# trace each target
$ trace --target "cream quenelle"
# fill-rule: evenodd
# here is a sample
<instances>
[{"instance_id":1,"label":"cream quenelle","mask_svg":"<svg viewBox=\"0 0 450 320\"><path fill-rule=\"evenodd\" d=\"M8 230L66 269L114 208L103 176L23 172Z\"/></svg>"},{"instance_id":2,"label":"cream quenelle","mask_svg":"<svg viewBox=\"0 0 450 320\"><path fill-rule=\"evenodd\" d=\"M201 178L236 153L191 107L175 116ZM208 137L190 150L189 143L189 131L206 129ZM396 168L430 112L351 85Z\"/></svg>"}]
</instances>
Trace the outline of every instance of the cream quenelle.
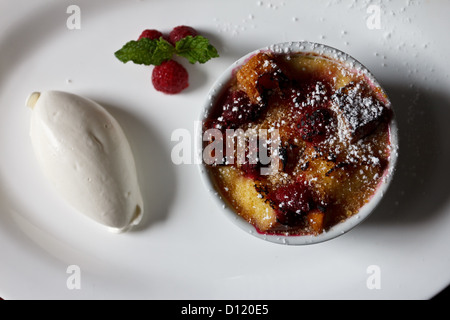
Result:
<instances>
[{"instance_id":1,"label":"cream quenelle","mask_svg":"<svg viewBox=\"0 0 450 320\"><path fill-rule=\"evenodd\" d=\"M61 196L73 207L87 216L107 227L113 232L122 232L139 223L143 214L143 201L138 182L135 162L130 145L121 127L114 117L96 102L74 94L59 91L33 92L28 98L26 103L32 110L30 133L33 147L38 161L45 175L52 183Z\"/></svg>"}]
</instances>

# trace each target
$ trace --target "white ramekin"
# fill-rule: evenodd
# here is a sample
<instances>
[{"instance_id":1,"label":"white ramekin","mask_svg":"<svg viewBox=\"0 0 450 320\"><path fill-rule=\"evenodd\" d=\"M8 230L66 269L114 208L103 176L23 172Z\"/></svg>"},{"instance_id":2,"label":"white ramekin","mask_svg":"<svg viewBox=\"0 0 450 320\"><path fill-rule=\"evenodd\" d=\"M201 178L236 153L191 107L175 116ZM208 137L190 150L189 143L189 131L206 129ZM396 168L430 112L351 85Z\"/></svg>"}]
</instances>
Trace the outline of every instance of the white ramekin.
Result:
<instances>
[{"instance_id":1,"label":"white ramekin","mask_svg":"<svg viewBox=\"0 0 450 320\"><path fill-rule=\"evenodd\" d=\"M392 180L398 156L398 128L394 116L390 125L391 151L389 165L385 175L379 185L376 192L368 203L363 206L358 213L318 235L293 236L262 234L251 224L239 216L232 208L228 206L225 200L221 198L220 193L216 190L208 169L206 165L201 162L199 166L201 177L208 191L218 204L218 209L229 217L231 221L247 233L264 240L275 243L290 245L305 245L319 243L333 239L349 231L358 225L368 217L374 210L380 202L387 190ZM273 45L253 51L242 57L227 68L227 70L217 79L210 90L201 112L199 125L201 126L204 119L208 116L209 112L219 95L229 83L236 69L246 63L251 57L260 52L289 53L314 53L331 58L345 64L348 68L365 75L370 84L379 88L386 97L388 105L392 108L386 94L374 76L359 62L348 54L334 48L321 44L305 41L298 42L288 42ZM196 148L197 156L201 159L203 148L202 131L201 127L197 131L198 135L196 138Z\"/></svg>"}]
</instances>

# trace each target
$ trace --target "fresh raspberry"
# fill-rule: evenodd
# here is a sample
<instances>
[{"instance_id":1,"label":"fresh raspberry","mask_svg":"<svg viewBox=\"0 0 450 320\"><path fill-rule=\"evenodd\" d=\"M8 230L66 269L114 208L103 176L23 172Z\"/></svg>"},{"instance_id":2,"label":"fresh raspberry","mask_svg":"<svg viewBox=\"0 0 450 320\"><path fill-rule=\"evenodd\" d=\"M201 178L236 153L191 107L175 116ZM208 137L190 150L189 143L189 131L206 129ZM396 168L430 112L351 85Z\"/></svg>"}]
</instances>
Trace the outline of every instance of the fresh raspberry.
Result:
<instances>
[{"instance_id":1,"label":"fresh raspberry","mask_svg":"<svg viewBox=\"0 0 450 320\"><path fill-rule=\"evenodd\" d=\"M297 225L303 221L303 216L314 208L313 198L312 193L307 185L300 181L286 185L283 185L268 195L277 215L277 220L282 224L290 226L294 226Z\"/></svg>"},{"instance_id":2,"label":"fresh raspberry","mask_svg":"<svg viewBox=\"0 0 450 320\"><path fill-rule=\"evenodd\" d=\"M142 32L143 33L139 36L138 40L142 39L143 38L147 38L153 40L157 40L161 37L163 37L163 35L160 31L153 29L147 29Z\"/></svg>"},{"instance_id":3,"label":"fresh raspberry","mask_svg":"<svg viewBox=\"0 0 450 320\"><path fill-rule=\"evenodd\" d=\"M192 36L194 37L198 35L198 33L194 28L187 26L181 25L183 26L178 26L176 27L170 32L169 37L169 42L171 42L175 46L176 42L188 36Z\"/></svg>"},{"instance_id":4,"label":"fresh raspberry","mask_svg":"<svg viewBox=\"0 0 450 320\"><path fill-rule=\"evenodd\" d=\"M164 61L161 65L155 67L152 74L152 82L156 90L168 94L175 94L180 92L189 86L188 79L189 78L187 70L183 66L174 60Z\"/></svg>"}]
</instances>

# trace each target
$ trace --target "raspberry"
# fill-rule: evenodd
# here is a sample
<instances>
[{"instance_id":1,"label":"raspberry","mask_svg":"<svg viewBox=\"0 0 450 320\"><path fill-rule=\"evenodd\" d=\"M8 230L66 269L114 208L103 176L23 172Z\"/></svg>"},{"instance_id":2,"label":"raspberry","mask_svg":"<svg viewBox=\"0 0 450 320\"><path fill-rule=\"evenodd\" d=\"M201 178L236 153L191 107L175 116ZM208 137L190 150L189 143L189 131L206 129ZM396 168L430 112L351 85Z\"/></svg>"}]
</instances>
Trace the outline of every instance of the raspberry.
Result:
<instances>
[{"instance_id":1,"label":"raspberry","mask_svg":"<svg viewBox=\"0 0 450 320\"><path fill-rule=\"evenodd\" d=\"M241 170L243 171L245 177L254 180L258 179L260 176L260 164L251 164L247 162L241 166Z\"/></svg>"},{"instance_id":2,"label":"raspberry","mask_svg":"<svg viewBox=\"0 0 450 320\"><path fill-rule=\"evenodd\" d=\"M318 81L309 80L304 83L295 85L295 86L287 88L284 93L288 100L287 102L293 107L301 108L310 106L318 108L327 106L330 102L332 90L329 85Z\"/></svg>"},{"instance_id":3,"label":"raspberry","mask_svg":"<svg viewBox=\"0 0 450 320\"><path fill-rule=\"evenodd\" d=\"M156 90L168 94L175 94L180 92L189 86L188 79L189 78L187 70L183 66L174 60L164 61L161 65L155 67L152 74L152 82Z\"/></svg>"},{"instance_id":4,"label":"raspberry","mask_svg":"<svg viewBox=\"0 0 450 320\"><path fill-rule=\"evenodd\" d=\"M250 146L249 146L246 151L245 159L245 163L241 165L240 169L243 171L245 177L255 180L259 178L260 177L261 169L262 165L258 158L259 156L259 149L258 147L254 148L252 145L251 149L252 148L250 152Z\"/></svg>"},{"instance_id":5,"label":"raspberry","mask_svg":"<svg viewBox=\"0 0 450 320\"><path fill-rule=\"evenodd\" d=\"M169 37L169 42L171 42L174 46L177 41L178 41L188 36L192 36L194 37L198 35L198 33L194 28L187 26L181 25L183 26L178 26L176 27L170 32Z\"/></svg>"},{"instance_id":6,"label":"raspberry","mask_svg":"<svg viewBox=\"0 0 450 320\"><path fill-rule=\"evenodd\" d=\"M139 36L138 40L142 39L143 38L147 38L153 40L157 40L161 37L163 37L163 35L160 31L153 29L147 29L142 32L143 33Z\"/></svg>"},{"instance_id":7,"label":"raspberry","mask_svg":"<svg viewBox=\"0 0 450 320\"><path fill-rule=\"evenodd\" d=\"M246 93L243 91L237 90L239 91L233 91L230 93L228 95L223 106L223 111L221 116L223 121L226 128L236 128L246 123L256 120L259 116L263 108L259 105L252 103Z\"/></svg>"},{"instance_id":8,"label":"raspberry","mask_svg":"<svg viewBox=\"0 0 450 320\"><path fill-rule=\"evenodd\" d=\"M313 144L317 144L325 140L328 136L330 132L330 128L329 127L331 123L332 117L331 110L324 108L315 109L306 111L297 126L299 128L301 136L304 141L309 142Z\"/></svg>"},{"instance_id":9,"label":"raspberry","mask_svg":"<svg viewBox=\"0 0 450 320\"><path fill-rule=\"evenodd\" d=\"M282 171L290 174L294 171L298 164L300 160L302 152L300 147L296 146L297 145L288 144L288 145L280 147L279 152L280 159L282 162Z\"/></svg>"},{"instance_id":10,"label":"raspberry","mask_svg":"<svg viewBox=\"0 0 450 320\"><path fill-rule=\"evenodd\" d=\"M281 186L270 194L269 198L276 212L277 219L282 225L295 226L302 222L304 215L313 209L313 197L311 192L307 185L302 182L297 182Z\"/></svg>"},{"instance_id":11,"label":"raspberry","mask_svg":"<svg viewBox=\"0 0 450 320\"><path fill-rule=\"evenodd\" d=\"M286 98L287 98L287 103L293 107L302 107L302 103L304 99L304 95L305 95L304 91L294 87L292 87L287 89L284 93Z\"/></svg>"},{"instance_id":12,"label":"raspberry","mask_svg":"<svg viewBox=\"0 0 450 320\"><path fill-rule=\"evenodd\" d=\"M282 70L277 67L275 63L271 63L272 68L277 68L270 72L266 72L259 76L256 82L256 88L259 94L263 102L274 92L278 92L282 94L284 89L288 83L288 80L286 76L282 71Z\"/></svg>"}]
</instances>

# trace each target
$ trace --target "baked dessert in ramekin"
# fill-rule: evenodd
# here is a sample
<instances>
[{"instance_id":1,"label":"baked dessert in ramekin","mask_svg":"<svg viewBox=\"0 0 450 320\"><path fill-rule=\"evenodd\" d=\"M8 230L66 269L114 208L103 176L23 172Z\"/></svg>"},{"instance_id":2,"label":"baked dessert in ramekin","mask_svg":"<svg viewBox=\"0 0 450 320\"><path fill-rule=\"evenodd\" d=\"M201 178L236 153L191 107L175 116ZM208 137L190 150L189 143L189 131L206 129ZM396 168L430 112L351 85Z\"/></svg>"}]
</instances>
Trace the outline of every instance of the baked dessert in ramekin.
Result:
<instances>
[{"instance_id":1,"label":"baked dessert in ramekin","mask_svg":"<svg viewBox=\"0 0 450 320\"><path fill-rule=\"evenodd\" d=\"M235 219L240 226L258 236L273 242L301 244L325 241L346 232L367 217L379 201L391 180L397 153L397 131L391 104L385 92L373 76L362 64L343 52L323 45L307 42L279 44L255 51L240 59L225 72L213 87L202 115L202 153L205 178L226 205L227 212L239 218Z\"/></svg>"}]
</instances>

